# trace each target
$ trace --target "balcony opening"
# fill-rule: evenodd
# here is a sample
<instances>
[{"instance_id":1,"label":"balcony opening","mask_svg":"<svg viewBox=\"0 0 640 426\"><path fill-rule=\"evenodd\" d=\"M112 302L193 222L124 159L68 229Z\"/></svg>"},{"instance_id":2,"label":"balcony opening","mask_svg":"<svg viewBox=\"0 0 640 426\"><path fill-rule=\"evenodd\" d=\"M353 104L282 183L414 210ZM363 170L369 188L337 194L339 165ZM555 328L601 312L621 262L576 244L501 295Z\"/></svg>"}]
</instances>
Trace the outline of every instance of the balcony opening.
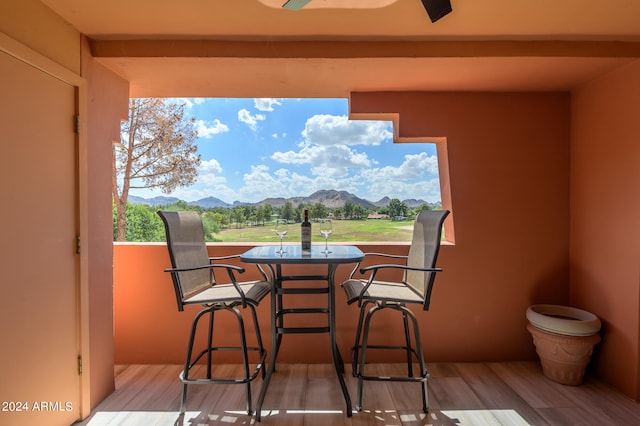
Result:
<instances>
[{"instance_id":1,"label":"balcony opening","mask_svg":"<svg viewBox=\"0 0 640 426\"><path fill-rule=\"evenodd\" d=\"M194 118L193 128L197 134L195 143L200 161L195 182L166 192L157 187L145 187L143 179L131 179L128 200L126 241L163 241L162 225L154 212L159 209L195 209L202 213L208 240L220 242L273 242L277 238L273 230L274 219L285 217L293 223L300 223L303 209L309 209L312 222L328 217L333 220L334 230L331 240L335 242L410 242L412 221L420 209L442 209L441 181L443 177L438 158L446 149L442 140L394 139L393 121L349 119L348 99L228 98L171 98L163 102L184 105L184 119ZM293 226L286 240L297 241L298 227ZM322 240L320 234L314 232L314 239ZM114 206L114 240L116 232ZM127 144L125 134L121 147Z\"/></svg>"}]
</instances>

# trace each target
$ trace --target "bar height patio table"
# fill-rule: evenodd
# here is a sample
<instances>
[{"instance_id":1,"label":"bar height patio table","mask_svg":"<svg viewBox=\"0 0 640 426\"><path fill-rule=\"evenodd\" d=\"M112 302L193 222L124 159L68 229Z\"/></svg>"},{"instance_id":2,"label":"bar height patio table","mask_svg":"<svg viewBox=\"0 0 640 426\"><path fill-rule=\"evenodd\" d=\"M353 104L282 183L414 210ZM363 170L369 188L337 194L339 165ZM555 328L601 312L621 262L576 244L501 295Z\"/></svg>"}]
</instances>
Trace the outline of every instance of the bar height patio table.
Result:
<instances>
[{"instance_id":1,"label":"bar height patio table","mask_svg":"<svg viewBox=\"0 0 640 426\"><path fill-rule=\"evenodd\" d=\"M346 245L333 245L329 246L330 253L324 253L324 245L312 245L311 250L304 252L299 245L284 246L284 253L280 253L280 246L259 246L249 250L240 256L242 262L268 266L271 278L271 334L272 340L268 366L265 377L256 406L256 419L260 422L262 406L272 374L275 369L276 360L283 334L302 333L328 333L330 337L331 356L346 404L346 413L349 418L352 414L351 400L344 379L344 364L336 342L335 293L335 287L334 278L337 267L341 264L357 263L364 259L364 254L358 247ZM283 294L328 294L327 308L284 308L283 303ZM328 325L324 327L284 327L284 320L285 314L326 313L328 317ZM316 264L327 265L327 275L282 275L282 265L311 265ZM310 280L327 281L327 287L283 287L283 281L312 281Z\"/></svg>"}]
</instances>

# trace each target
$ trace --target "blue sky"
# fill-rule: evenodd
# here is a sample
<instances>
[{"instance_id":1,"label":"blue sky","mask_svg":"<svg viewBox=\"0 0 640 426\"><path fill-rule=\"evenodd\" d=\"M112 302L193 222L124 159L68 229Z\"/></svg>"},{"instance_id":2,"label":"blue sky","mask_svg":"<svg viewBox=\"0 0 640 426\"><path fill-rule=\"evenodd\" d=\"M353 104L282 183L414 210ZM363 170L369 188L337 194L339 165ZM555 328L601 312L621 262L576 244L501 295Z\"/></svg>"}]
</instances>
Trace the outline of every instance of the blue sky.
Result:
<instances>
[{"instance_id":1,"label":"blue sky","mask_svg":"<svg viewBox=\"0 0 640 426\"><path fill-rule=\"evenodd\" d=\"M343 99L220 98L179 98L171 101L187 102L187 115L197 118L198 150L202 157L197 184L177 189L171 195L189 202L212 196L227 202L257 202L269 197L307 196L321 189L345 190L369 201L377 201L385 196L402 200L411 198L434 202L440 201L440 195L435 145L428 143L393 143L392 122L380 121L348 120L348 101ZM130 194L150 198L162 194L158 191L132 190Z\"/></svg>"}]
</instances>

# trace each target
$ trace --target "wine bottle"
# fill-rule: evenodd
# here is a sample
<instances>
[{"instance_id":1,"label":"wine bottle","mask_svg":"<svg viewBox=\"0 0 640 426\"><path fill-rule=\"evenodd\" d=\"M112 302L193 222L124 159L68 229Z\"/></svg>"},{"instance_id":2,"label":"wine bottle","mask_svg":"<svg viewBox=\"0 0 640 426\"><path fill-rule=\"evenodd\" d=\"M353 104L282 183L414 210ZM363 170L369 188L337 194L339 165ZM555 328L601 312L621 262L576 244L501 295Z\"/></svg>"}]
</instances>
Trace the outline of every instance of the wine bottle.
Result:
<instances>
[{"instance_id":1,"label":"wine bottle","mask_svg":"<svg viewBox=\"0 0 640 426\"><path fill-rule=\"evenodd\" d=\"M302 250L309 251L311 250L311 223L309 220L308 210L306 208L304 211L304 219L301 225L301 236Z\"/></svg>"}]
</instances>

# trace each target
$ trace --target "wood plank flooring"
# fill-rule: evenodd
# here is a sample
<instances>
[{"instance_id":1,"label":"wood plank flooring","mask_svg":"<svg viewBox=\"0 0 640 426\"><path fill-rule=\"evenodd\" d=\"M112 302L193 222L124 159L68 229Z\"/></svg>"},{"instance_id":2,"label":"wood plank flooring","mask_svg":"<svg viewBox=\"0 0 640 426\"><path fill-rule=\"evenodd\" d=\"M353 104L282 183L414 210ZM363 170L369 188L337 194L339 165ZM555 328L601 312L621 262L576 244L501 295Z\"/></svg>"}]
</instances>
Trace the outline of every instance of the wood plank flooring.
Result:
<instances>
[{"instance_id":1,"label":"wood plank flooring","mask_svg":"<svg viewBox=\"0 0 640 426\"><path fill-rule=\"evenodd\" d=\"M327 364L279 364L271 382L263 407L261 424L245 413L245 387L241 385L191 385L189 389L185 417L178 416L181 387L178 376L182 366L168 365L136 365L116 367L116 391L97 407L89 418L77 425L174 425L194 426L219 424L230 425L262 424L283 426L312 425L510 425L640 425L640 405L604 384L587 376L583 385L574 387L557 384L544 377L537 362L514 362L510 363L430 363L429 399L430 413L421 412L420 386L414 383L364 382L363 410L349 418L344 415L345 407L333 367ZM372 368L385 375L392 375L402 371L402 364L374 364ZM355 406L356 383L347 364L345 378ZM216 366L217 374L235 374L241 367L237 365ZM253 401L257 399L262 382L259 378L252 385Z\"/></svg>"}]
</instances>

